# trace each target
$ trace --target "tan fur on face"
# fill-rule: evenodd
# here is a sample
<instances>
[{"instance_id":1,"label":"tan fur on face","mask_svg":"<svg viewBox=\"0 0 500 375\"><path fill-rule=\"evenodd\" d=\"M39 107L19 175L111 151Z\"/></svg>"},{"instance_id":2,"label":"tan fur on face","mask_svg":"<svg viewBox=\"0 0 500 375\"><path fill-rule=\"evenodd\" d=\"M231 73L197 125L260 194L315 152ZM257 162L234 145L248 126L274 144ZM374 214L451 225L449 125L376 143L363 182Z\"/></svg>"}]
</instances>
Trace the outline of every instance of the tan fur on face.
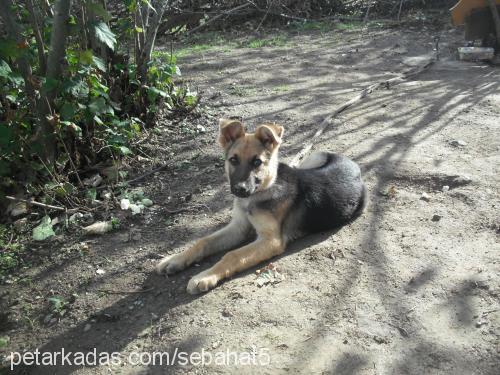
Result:
<instances>
[{"instance_id":1,"label":"tan fur on face","mask_svg":"<svg viewBox=\"0 0 500 375\"><path fill-rule=\"evenodd\" d=\"M284 130L280 125L267 123L258 126L255 133L245 133L244 127L241 121L221 119L219 123L220 125L220 131L219 142L226 152L226 160L225 167L226 175L230 176L234 166L227 160L236 154L242 163L249 163L254 157L258 157L262 161L262 165L254 171L255 175L262 181L256 191L261 191L270 187L274 182L276 178L278 163L278 150L281 143Z\"/></svg>"}]
</instances>

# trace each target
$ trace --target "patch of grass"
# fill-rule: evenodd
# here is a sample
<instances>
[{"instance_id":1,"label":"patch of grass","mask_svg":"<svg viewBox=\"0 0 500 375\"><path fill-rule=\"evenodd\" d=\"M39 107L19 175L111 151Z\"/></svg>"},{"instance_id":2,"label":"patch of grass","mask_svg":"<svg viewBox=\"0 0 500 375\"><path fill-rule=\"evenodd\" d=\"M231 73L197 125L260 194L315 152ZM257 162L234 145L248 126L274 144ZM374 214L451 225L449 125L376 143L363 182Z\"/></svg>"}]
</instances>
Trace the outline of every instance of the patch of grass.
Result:
<instances>
[{"instance_id":1,"label":"patch of grass","mask_svg":"<svg viewBox=\"0 0 500 375\"><path fill-rule=\"evenodd\" d=\"M12 234L13 229L11 226L10 228L4 225L0 225L0 278L4 277L11 271L19 267L21 264L20 256L24 249L20 243L16 240Z\"/></svg>"},{"instance_id":2,"label":"patch of grass","mask_svg":"<svg viewBox=\"0 0 500 375\"><path fill-rule=\"evenodd\" d=\"M241 47L245 48L252 48L273 47L279 47L286 46L288 43L288 39L286 36L282 35L278 35L271 38L256 38L241 44Z\"/></svg>"},{"instance_id":3,"label":"patch of grass","mask_svg":"<svg viewBox=\"0 0 500 375\"><path fill-rule=\"evenodd\" d=\"M281 86L274 87L272 90L273 93L279 93L286 92L290 90L290 87L287 85L279 85Z\"/></svg>"},{"instance_id":4,"label":"patch of grass","mask_svg":"<svg viewBox=\"0 0 500 375\"><path fill-rule=\"evenodd\" d=\"M186 56L198 53L209 51L214 51L219 50L224 52L228 52L237 47L237 44L219 33L214 32L207 33L196 35L189 39L185 40L184 45L181 47L174 50L175 55L180 58Z\"/></svg>"},{"instance_id":5,"label":"patch of grass","mask_svg":"<svg viewBox=\"0 0 500 375\"><path fill-rule=\"evenodd\" d=\"M341 22L336 24L335 27L336 29L346 31L351 31L359 29L365 25L363 22L359 21L354 21L346 22L348 21L344 22Z\"/></svg>"},{"instance_id":6,"label":"patch of grass","mask_svg":"<svg viewBox=\"0 0 500 375\"><path fill-rule=\"evenodd\" d=\"M365 23L366 22L360 21L343 21L345 22L336 23L334 27L338 30L349 31L354 31L359 30L363 28L381 28L386 26L387 25L383 22L379 21L369 21Z\"/></svg>"},{"instance_id":7,"label":"patch of grass","mask_svg":"<svg viewBox=\"0 0 500 375\"><path fill-rule=\"evenodd\" d=\"M250 96L256 93L256 88L248 86L249 87L243 86L231 86L229 90L232 95L243 97L246 96Z\"/></svg>"},{"instance_id":8,"label":"patch of grass","mask_svg":"<svg viewBox=\"0 0 500 375\"><path fill-rule=\"evenodd\" d=\"M331 30L333 28L333 24L331 22L325 21L307 21L303 22L293 22L288 26L291 30L298 31L313 31L317 30L322 32L326 32Z\"/></svg>"}]
</instances>

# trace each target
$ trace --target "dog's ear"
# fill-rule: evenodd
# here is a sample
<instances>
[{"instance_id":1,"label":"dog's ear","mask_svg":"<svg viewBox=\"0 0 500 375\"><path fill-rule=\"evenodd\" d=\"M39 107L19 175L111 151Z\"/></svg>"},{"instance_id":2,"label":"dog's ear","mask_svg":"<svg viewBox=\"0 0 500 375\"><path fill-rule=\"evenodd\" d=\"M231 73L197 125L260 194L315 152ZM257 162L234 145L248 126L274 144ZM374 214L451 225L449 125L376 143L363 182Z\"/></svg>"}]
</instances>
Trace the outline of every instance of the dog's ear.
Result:
<instances>
[{"instance_id":1,"label":"dog's ear","mask_svg":"<svg viewBox=\"0 0 500 375\"><path fill-rule=\"evenodd\" d=\"M241 137L245 136L245 130L243 124L239 120L223 119L219 119L219 142L222 147L226 148L235 141Z\"/></svg>"},{"instance_id":2,"label":"dog's ear","mask_svg":"<svg viewBox=\"0 0 500 375\"><path fill-rule=\"evenodd\" d=\"M265 124L257 127L255 135L267 148L273 149L281 144L284 131L283 127L276 124Z\"/></svg>"}]
</instances>

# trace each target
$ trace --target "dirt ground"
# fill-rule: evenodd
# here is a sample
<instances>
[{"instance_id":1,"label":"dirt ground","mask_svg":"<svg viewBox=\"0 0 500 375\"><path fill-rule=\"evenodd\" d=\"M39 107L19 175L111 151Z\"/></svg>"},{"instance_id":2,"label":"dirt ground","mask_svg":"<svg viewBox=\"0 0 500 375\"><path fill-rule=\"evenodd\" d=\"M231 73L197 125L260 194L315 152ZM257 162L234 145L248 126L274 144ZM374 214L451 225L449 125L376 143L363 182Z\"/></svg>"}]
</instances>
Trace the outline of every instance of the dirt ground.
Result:
<instances>
[{"instance_id":1,"label":"dirt ground","mask_svg":"<svg viewBox=\"0 0 500 375\"><path fill-rule=\"evenodd\" d=\"M172 165L139 183L156 204L145 215L123 218L122 229L101 237L53 240L50 244L31 248L43 259L39 265L16 276L10 285L2 285L2 297L9 315L9 344L5 356L11 351L74 351L121 352L124 357L132 352L211 352L257 352L258 363L233 365L134 365L124 362L110 366L16 367L16 373L49 374L151 374L177 373L196 374L282 374L500 374L500 252L499 239L500 69L486 64L457 62L455 52L462 39L461 31L440 31L440 60L416 79L379 91L346 112L324 134L314 148L342 153L360 163L371 200L364 214L352 224L336 232L304 238L273 262L284 276L282 282L259 286L255 268L200 296L190 296L184 291L190 277L214 264L216 257L170 278L153 274L153 267L162 256L180 251L191 241L220 227L229 218L231 199L223 174L221 153L216 144L218 117L241 116L250 128L264 120L276 121L286 127L281 159L288 162L312 134L323 117L370 83L389 78L432 57L434 31L425 28L310 32L290 37L284 45L258 48L212 49L182 58L183 74L205 93L201 117L195 120L201 133L193 137L177 137L174 145L166 147L174 132L171 127L160 128L166 138L162 146ZM72 301L67 313L58 320L45 319L50 295L61 295ZM187 210L173 215L167 211L181 207Z\"/></svg>"}]
</instances>

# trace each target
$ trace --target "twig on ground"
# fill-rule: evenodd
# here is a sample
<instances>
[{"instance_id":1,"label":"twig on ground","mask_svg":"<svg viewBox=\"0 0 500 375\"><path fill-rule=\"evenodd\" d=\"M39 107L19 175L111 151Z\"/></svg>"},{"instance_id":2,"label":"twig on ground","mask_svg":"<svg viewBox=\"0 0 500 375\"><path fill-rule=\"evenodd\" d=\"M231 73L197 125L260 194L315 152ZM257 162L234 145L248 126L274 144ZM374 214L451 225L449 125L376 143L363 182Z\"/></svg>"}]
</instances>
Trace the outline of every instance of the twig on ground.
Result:
<instances>
[{"instance_id":1,"label":"twig on ground","mask_svg":"<svg viewBox=\"0 0 500 375\"><path fill-rule=\"evenodd\" d=\"M7 201L8 200L25 203L29 205L32 205L48 209L56 210L60 211L64 211L68 213L70 213L78 211L80 209L73 208L75 209L66 209L65 207L55 206L38 202L37 202L33 200L29 200L18 198L16 198L12 196L6 196Z\"/></svg>"},{"instance_id":2,"label":"twig on ground","mask_svg":"<svg viewBox=\"0 0 500 375\"><path fill-rule=\"evenodd\" d=\"M152 287L151 288L142 290L138 290L132 291L134 290L129 291L121 290L113 290L103 289L99 289L96 291L111 294L134 294L147 293L152 291L156 288Z\"/></svg>"},{"instance_id":3,"label":"twig on ground","mask_svg":"<svg viewBox=\"0 0 500 375\"><path fill-rule=\"evenodd\" d=\"M434 62L434 58L422 66L416 69L404 73L399 76L373 84L362 90L358 95L341 105L330 115L324 118L316 132L297 154L289 165L293 166L297 166L302 159L310 152L314 144L327 128L337 117L341 113L345 110L366 97L374 91L383 87L388 88L392 85L398 84L418 75L430 67Z\"/></svg>"}]
</instances>

